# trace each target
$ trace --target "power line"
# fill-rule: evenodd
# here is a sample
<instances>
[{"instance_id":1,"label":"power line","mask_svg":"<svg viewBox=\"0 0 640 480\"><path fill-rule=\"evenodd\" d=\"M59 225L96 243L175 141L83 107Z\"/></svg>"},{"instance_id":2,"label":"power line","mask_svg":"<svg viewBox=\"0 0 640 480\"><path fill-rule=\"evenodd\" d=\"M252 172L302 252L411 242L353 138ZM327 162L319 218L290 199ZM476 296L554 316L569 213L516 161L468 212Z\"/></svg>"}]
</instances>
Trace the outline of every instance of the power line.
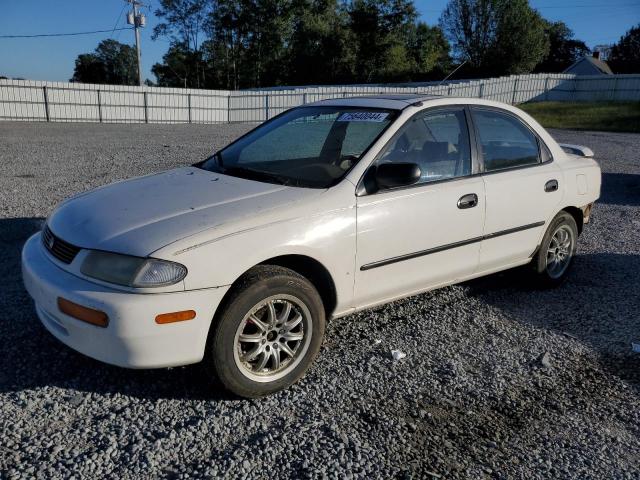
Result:
<instances>
[{"instance_id":1,"label":"power line","mask_svg":"<svg viewBox=\"0 0 640 480\"><path fill-rule=\"evenodd\" d=\"M94 34L99 33L103 33L116 31L123 30L128 30L132 28L128 27L124 27L122 28L117 28L104 30L100 30L85 32L63 33L46 34L24 35L0 35L0 38L29 38L50 37L73 36Z\"/></svg>"},{"instance_id":2,"label":"power line","mask_svg":"<svg viewBox=\"0 0 640 480\"><path fill-rule=\"evenodd\" d=\"M116 21L112 30L111 35L112 36L115 31L116 27L117 27L123 12L127 4L125 2L122 7Z\"/></svg>"}]
</instances>

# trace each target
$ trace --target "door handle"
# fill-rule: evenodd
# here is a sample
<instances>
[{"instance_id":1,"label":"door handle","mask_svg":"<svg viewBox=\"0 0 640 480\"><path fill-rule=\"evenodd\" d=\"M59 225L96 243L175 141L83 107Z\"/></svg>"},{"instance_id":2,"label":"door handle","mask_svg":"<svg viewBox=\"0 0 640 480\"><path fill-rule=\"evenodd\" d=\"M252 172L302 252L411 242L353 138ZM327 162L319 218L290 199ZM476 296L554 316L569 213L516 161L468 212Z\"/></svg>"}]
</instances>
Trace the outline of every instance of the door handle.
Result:
<instances>
[{"instance_id":1,"label":"door handle","mask_svg":"<svg viewBox=\"0 0 640 480\"><path fill-rule=\"evenodd\" d=\"M553 192L558 190L559 186L558 187L558 182L555 178L551 180L547 181L544 188L545 192Z\"/></svg>"},{"instance_id":2,"label":"door handle","mask_svg":"<svg viewBox=\"0 0 640 480\"><path fill-rule=\"evenodd\" d=\"M458 209L466 209L475 207L478 203L478 198L476 194L472 193L473 194L468 194L464 195L458 200L457 205Z\"/></svg>"}]
</instances>

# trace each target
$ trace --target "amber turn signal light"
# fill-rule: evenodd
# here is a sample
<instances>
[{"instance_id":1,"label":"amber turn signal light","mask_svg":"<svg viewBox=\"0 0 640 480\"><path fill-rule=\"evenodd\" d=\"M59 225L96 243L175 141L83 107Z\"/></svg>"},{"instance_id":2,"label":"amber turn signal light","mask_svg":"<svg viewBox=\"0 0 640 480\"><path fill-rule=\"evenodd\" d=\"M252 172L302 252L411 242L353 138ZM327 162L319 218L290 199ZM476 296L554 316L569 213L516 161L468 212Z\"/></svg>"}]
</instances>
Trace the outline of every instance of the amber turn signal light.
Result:
<instances>
[{"instance_id":1,"label":"amber turn signal light","mask_svg":"<svg viewBox=\"0 0 640 480\"><path fill-rule=\"evenodd\" d=\"M164 324L190 320L195 318L196 314L195 310L187 310L185 311L174 312L161 314L156 316L155 321L158 324Z\"/></svg>"},{"instance_id":2,"label":"amber turn signal light","mask_svg":"<svg viewBox=\"0 0 640 480\"><path fill-rule=\"evenodd\" d=\"M101 311L82 306L58 296L57 302L59 310L63 313L77 319L103 328L107 327L109 322L107 314Z\"/></svg>"}]
</instances>

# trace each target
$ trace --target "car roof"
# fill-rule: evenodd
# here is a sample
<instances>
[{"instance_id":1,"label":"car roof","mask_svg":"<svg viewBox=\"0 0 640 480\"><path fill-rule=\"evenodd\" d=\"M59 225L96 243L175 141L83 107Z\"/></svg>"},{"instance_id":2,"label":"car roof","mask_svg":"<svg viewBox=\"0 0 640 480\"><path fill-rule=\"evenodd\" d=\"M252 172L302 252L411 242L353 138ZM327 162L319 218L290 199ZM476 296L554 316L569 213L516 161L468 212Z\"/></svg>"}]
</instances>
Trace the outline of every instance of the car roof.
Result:
<instances>
[{"instance_id":1,"label":"car roof","mask_svg":"<svg viewBox=\"0 0 640 480\"><path fill-rule=\"evenodd\" d=\"M388 94L370 95L341 98L337 98L319 101L307 104L314 106L350 106L357 107L380 108L386 109L401 110L414 103L438 99L442 99L444 96L419 94Z\"/></svg>"}]
</instances>

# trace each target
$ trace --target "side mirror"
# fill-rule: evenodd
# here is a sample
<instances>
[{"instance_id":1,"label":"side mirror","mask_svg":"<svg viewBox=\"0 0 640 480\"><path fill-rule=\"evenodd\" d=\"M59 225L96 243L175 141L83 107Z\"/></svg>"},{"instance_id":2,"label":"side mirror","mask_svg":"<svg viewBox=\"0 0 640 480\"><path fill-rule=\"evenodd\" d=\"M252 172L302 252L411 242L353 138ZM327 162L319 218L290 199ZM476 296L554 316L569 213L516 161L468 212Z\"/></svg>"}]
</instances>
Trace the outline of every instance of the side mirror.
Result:
<instances>
[{"instance_id":1,"label":"side mirror","mask_svg":"<svg viewBox=\"0 0 640 480\"><path fill-rule=\"evenodd\" d=\"M413 163L382 163L377 166L375 176L378 188L381 189L386 189L412 185L419 181L421 174L421 169L417 164Z\"/></svg>"}]
</instances>

